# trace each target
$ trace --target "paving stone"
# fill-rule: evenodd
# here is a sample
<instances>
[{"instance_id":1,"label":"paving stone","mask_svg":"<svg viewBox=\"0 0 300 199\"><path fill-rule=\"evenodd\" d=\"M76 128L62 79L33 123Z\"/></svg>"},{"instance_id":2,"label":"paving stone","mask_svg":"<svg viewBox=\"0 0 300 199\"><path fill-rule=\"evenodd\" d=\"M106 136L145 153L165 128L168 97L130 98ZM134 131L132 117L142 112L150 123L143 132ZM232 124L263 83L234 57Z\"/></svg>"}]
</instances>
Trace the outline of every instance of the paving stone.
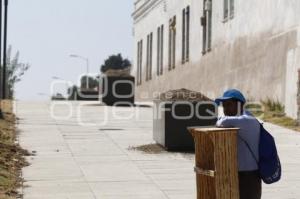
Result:
<instances>
[{"instance_id":1,"label":"paving stone","mask_svg":"<svg viewBox=\"0 0 300 199\"><path fill-rule=\"evenodd\" d=\"M149 154L128 148L153 143L152 132L152 108L103 107L91 102L80 103L76 102L71 102L67 105L56 107L55 112L51 114L51 104L44 102L17 102L16 114L20 119L18 126L20 130L19 139L21 145L30 151L37 151L36 156L27 158L32 165L23 169L23 176L26 184L22 190L25 199L63 199L67 198L76 199L187 199L196 198L196 186L195 175L193 171L194 163L194 154L161 152L157 154ZM282 181L273 185L263 185L263 199L300 199L300 175L298 171L300 163L300 133L266 123L266 128L272 132L276 139L283 167ZM71 109L73 113L69 119L58 119L50 116L57 115L67 115Z\"/></svg>"}]
</instances>

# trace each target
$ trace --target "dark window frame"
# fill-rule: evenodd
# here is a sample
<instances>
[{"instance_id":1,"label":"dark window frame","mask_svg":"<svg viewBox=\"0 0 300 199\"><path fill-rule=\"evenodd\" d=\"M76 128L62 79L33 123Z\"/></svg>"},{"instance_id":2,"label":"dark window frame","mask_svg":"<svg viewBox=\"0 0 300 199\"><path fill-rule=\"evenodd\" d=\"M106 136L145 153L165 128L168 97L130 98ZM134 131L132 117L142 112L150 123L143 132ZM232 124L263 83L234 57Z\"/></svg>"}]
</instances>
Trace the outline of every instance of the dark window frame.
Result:
<instances>
[{"instance_id":1,"label":"dark window frame","mask_svg":"<svg viewBox=\"0 0 300 199\"><path fill-rule=\"evenodd\" d=\"M223 21L224 23L229 21L230 20L234 18L235 12L235 1L233 0L223 0Z\"/></svg>"},{"instance_id":2,"label":"dark window frame","mask_svg":"<svg viewBox=\"0 0 300 199\"><path fill-rule=\"evenodd\" d=\"M163 62L164 46L164 25L162 25L157 28L157 76L163 75Z\"/></svg>"},{"instance_id":3,"label":"dark window frame","mask_svg":"<svg viewBox=\"0 0 300 199\"><path fill-rule=\"evenodd\" d=\"M172 68L175 69L176 65L176 33L177 35L176 26L176 16L174 16L173 21L174 19L173 34L173 45L172 43L173 47L173 52L172 56L173 60L172 64Z\"/></svg>"},{"instance_id":4,"label":"dark window frame","mask_svg":"<svg viewBox=\"0 0 300 199\"><path fill-rule=\"evenodd\" d=\"M190 6L187 6L187 7L183 9L182 14L182 64L184 64L189 61L190 46L189 41L190 43Z\"/></svg>"},{"instance_id":5,"label":"dark window frame","mask_svg":"<svg viewBox=\"0 0 300 199\"><path fill-rule=\"evenodd\" d=\"M161 52L160 60L161 58L160 63L160 75L163 75L163 71L164 59L164 25L161 25L161 47L160 54Z\"/></svg>"},{"instance_id":6,"label":"dark window frame","mask_svg":"<svg viewBox=\"0 0 300 199\"><path fill-rule=\"evenodd\" d=\"M148 80L152 80L152 69L153 65L152 67L153 63L153 34L151 31L150 36L150 45L149 49L150 47L149 51L150 49L149 56L149 69L148 76Z\"/></svg>"},{"instance_id":7,"label":"dark window frame","mask_svg":"<svg viewBox=\"0 0 300 199\"><path fill-rule=\"evenodd\" d=\"M137 84L138 86L142 84L142 62L143 58L142 60L143 56L143 40L141 40L138 42L137 51Z\"/></svg>"},{"instance_id":8,"label":"dark window frame","mask_svg":"<svg viewBox=\"0 0 300 199\"><path fill-rule=\"evenodd\" d=\"M157 76L161 75L160 74L160 66L161 52L160 53L161 47L161 29L160 25L157 29Z\"/></svg>"},{"instance_id":9,"label":"dark window frame","mask_svg":"<svg viewBox=\"0 0 300 199\"><path fill-rule=\"evenodd\" d=\"M136 64L137 68L136 74L137 72L136 76L137 80L136 82L137 86L140 85L139 75L140 67L139 69L140 59L140 41L138 41L137 46L137 57L136 62L137 60Z\"/></svg>"},{"instance_id":10,"label":"dark window frame","mask_svg":"<svg viewBox=\"0 0 300 199\"><path fill-rule=\"evenodd\" d=\"M146 68L146 81L148 81L152 79L152 65L153 59L152 61L153 57L153 34L151 31L151 33L147 35L147 51Z\"/></svg>"},{"instance_id":11,"label":"dark window frame","mask_svg":"<svg viewBox=\"0 0 300 199\"><path fill-rule=\"evenodd\" d=\"M187 16L187 20L186 27L187 25L186 36L186 61L189 61L190 55L190 16L191 12L190 10L190 6L189 6L185 9L187 9L187 13L185 14L187 14L186 18Z\"/></svg>"},{"instance_id":12,"label":"dark window frame","mask_svg":"<svg viewBox=\"0 0 300 199\"><path fill-rule=\"evenodd\" d=\"M172 19L170 19L169 22L169 34L168 49L168 70L170 71L172 68L171 61L172 63L172 49L171 51L172 47L172 31L171 27Z\"/></svg>"},{"instance_id":13,"label":"dark window frame","mask_svg":"<svg viewBox=\"0 0 300 199\"><path fill-rule=\"evenodd\" d=\"M229 5L230 11L230 19L233 19L235 14L235 0L228 0L230 1Z\"/></svg>"},{"instance_id":14,"label":"dark window frame","mask_svg":"<svg viewBox=\"0 0 300 199\"><path fill-rule=\"evenodd\" d=\"M211 51L212 45L212 4L213 4L212 0L203 0L203 16L201 19L201 23L203 27L203 46L202 53L203 55Z\"/></svg>"},{"instance_id":15,"label":"dark window frame","mask_svg":"<svg viewBox=\"0 0 300 199\"><path fill-rule=\"evenodd\" d=\"M184 64L186 60L186 8L184 8L182 12L182 64Z\"/></svg>"},{"instance_id":16,"label":"dark window frame","mask_svg":"<svg viewBox=\"0 0 300 199\"><path fill-rule=\"evenodd\" d=\"M176 15L170 19L169 22L169 68L168 66L169 71L173 69L175 69L176 65L176 24L177 22Z\"/></svg>"}]
</instances>

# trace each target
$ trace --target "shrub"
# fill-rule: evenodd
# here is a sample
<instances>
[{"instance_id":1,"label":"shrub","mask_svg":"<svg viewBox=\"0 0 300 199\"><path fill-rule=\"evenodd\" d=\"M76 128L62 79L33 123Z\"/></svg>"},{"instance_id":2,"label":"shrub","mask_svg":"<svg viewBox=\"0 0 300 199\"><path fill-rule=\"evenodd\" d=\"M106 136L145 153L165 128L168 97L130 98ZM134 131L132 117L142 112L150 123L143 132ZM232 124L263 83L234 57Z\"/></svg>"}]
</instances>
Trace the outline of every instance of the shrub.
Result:
<instances>
[{"instance_id":1,"label":"shrub","mask_svg":"<svg viewBox=\"0 0 300 199\"><path fill-rule=\"evenodd\" d=\"M103 65L101 67L101 72L104 73L107 71L111 69L116 70L121 70L126 69L131 67L131 62L127 59L123 59L122 55L120 54L116 54L118 55L113 55L109 56L109 58L105 60Z\"/></svg>"}]
</instances>

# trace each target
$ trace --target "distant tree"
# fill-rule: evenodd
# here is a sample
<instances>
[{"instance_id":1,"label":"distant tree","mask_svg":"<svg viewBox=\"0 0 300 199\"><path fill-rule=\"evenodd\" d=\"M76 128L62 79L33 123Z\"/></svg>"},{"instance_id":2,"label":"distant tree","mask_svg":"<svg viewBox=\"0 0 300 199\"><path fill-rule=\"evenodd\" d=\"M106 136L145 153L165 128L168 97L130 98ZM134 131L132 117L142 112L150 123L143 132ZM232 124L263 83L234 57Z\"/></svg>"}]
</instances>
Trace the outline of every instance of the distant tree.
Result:
<instances>
[{"instance_id":1,"label":"distant tree","mask_svg":"<svg viewBox=\"0 0 300 199\"><path fill-rule=\"evenodd\" d=\"M68 99L71 100L77 100L78 94L78 90L79 90L77 86L75 85L71 86L73 87L68 88Z\"/></svg>"},{"instance_id":2,"label":"distant tree","mask_svg":"<svg viewBox=\"0 0 300 199\"><path fill-rule=\"evenodd\" d=\"M98 101L98 96L99 94L97 90L90 90L86 91L85 89L80 89L78 86L74 85L73 86L68 88L68 98L66 99L71 100L79 101L83 100L86 101L86 100L90 101L94 101L94 100ZM94 88L96 88L95 86Z\"/></svg>"},{"instance_id":3,"label":"distant tree","mask_svg":"<svg viewBox=\"0 0 300 199\"><path fill-rule=\"evenodd\" d=\"M103 65L101 67L101 72L104 73L108 70L112 69L115 70L119 70L126 69L131 67L131 62L127 59L123 59L122 55L120 54L116 54L118 55L112 55L108 57L109 58L105 60Z\"/></svg>"},{"instance_id":4,"label":"distant tree","mask_svg":"<svg viewBox=\"0 0 300 199\"><path fill-rule=\"evenodd\" d=\"M94 89L98 87L99 86L99 82L98 79L93 77L89 76L82 76L81 81L81 86L79 87L83 88L86 88L87 82L87 77L88 77L88 85L89 83L88 88L90 89Z\"/></svg>"},{"instance_id":5,"label":"distant tree","mask_svg":"<svg viewBox=\"0 0 300 199\"><path fill-rule=\"evenodd\" d=\"M11 53L12 55L12 48L10 45L7 52L7 88L8 86L7 92L9 98L12 99L14 96L14 90L15 84L21 81L21 78L30 67L30 65L28 64L20 63L19 60L20 52L19 54L19 50L12 59Z\"/></svg>"},{"instance_id":6,"label":"distant tree","mask_svg":"<svg viewBox=\"0 0 300 199\"><path fill-rule=\"evenodd\" d=\"M51 100L66 100L66 99L61 93L57 93L51 97Z\"/></svg>"}]
</instances>

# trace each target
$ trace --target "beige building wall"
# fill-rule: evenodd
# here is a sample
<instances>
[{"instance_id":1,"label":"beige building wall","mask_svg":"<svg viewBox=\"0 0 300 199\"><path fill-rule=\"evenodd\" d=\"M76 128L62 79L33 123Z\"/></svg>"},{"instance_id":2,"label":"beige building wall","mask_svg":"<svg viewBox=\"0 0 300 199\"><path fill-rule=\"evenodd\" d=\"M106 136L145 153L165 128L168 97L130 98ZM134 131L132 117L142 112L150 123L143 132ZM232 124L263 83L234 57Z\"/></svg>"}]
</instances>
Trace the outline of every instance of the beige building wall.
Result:
<instances>
[{"instance_id":1,"label":"beige building wall","mask_svg":"<svg viewBox=\"0 0 300 199\"><path fill-rule=\"evenodd\" d=\"M202 92L212 98L219 96L225 90L229 88L237 88L244 92L248 99L255 100L270 98L279 101L286 106L287 115L297 118L297 105L296 101L298 76L297 71L300 65L299 37L300 1L296 0L251 0L235 0L235 11L234 18L224 23L223 16L223 0L212 0L212 51L202 55L202 28L200 19L203 14L203 0L137 0L133 15L134 21L134 35L135 57L133 75L136 75L136 50L138 41L143 39L143 83L135 88L137 100L151 100L156 92L162 92L172 89L185 88ZM181 65L182 33L182 10L189 4L191 11L190 44L190 61ZM176 69L168 72L168 29L169 19L176 14L177 19L176 60ZM161 77L156 75L157 26L165 25L164 40L164 73ZM145 74L147 35L153 31L153 61L152 80L147 82Z\"/></svg>"}]
</instances>

